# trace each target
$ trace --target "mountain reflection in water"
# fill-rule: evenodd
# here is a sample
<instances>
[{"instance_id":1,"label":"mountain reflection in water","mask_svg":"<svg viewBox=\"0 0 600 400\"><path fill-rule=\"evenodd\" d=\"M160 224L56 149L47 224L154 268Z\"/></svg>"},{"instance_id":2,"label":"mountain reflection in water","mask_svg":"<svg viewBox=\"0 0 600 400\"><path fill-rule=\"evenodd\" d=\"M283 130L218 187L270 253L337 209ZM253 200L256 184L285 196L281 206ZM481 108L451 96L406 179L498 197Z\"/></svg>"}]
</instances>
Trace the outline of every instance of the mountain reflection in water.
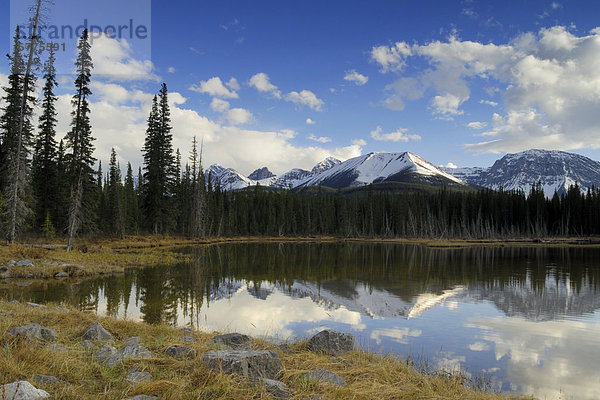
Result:
<instances>
[{"instance_id":1,"label":"mountain reflection in water","mask_svg":"<svg viewBox=\"0 0 600 400\"><path fill-rule=\"evenodd\" d=\"M38 302L63 301L85 310L157 323L192 326L206 330L235 331L286 339L306 336L324 326L355 333L360 344L373 350L402 355L418 353L439 368L460 368L475 376L485 371L494 387L547 397L600 398L600 373L595 363L600 355L599 285L600 249L576 248L479 247L459 249L433 249L416 245L358 244L236 244L182 250L193 255L193 262L175 266L128 270L123 274L73 282L46 282L22 288L0 283L0 296Z\"/></svg>"}]
</instances>

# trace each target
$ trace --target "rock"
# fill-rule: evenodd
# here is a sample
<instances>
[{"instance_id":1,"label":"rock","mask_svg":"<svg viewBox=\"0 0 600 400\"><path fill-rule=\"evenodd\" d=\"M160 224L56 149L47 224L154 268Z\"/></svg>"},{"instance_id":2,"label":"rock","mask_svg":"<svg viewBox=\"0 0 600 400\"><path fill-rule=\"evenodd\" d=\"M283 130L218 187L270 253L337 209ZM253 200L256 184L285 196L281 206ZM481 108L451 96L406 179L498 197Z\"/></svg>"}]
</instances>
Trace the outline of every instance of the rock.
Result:
<instances>
[{"instance_id":1,"label":"rock","mask_svg":"<svg viewBox=\"0 0 600 400\"><path fill-rule=\"evenodd\" d=\"M237 333L230 333L228 334L220 335L216 336L209 341L209 344L222 348L231 349L235 350L248 349L249 347L247 344L252 338L246 335L241 334Z\"/></svg>"},{"instance_id":2,"label":"rock","mask_svg":"<svg viewBox=\"0 0 600 400\"><path fill-rule=\"evenodd\" d=\"M181 331L184 335L194 335L194 330L192 328L186 327L184 328L182 328Z\"/></svg>"},{"instance_id":3,"label":"rock","mask_svg":"<svg viewBox=\"0 0 600 400\"><path fill-rule=\"evenodd\" d=\"M15 265L16 263L16 261L14 260L10 260L7 264L8 267L11 267Z\"/></svg>"},{"instance_id":4,"label":"rock","mask_svg":"<svg viewBox=\"0 0 600 400\"><path fill-rule=\"evenodd\" d=\"M4 272L8 271L8 267L4 266L3 266L1 267L0 268L0 272Z\"/></svg>"},{"instance_id":5,"label":"rock","mask_svg":"<svg viewBox=\"0 0 600 400\"><path fill-rule=\"evenodd\" d=\"M108 366L113 367L118 364L130 358L145 359L153 358L149 350L144 347L137 344L131 344L125 346L108 359L106 362Z\"/></svg>"},{"instance_id":6,"label":"rock","mask_svg":"<svg viewBox=\"0 0 600 400\"><path fill-rule=\"evenodd\" d=\"M45 346L45 348L52 351L61 352L67 352L68 350L64 345L56 343L50 343Z\"/></svg>"},{"instance_id":7,"label":"rock","mask_svg":"<svg viewBox=\"0 0 600 400\"><path fill-rule=\"evenodd\" d=\"M56 377L48 375L39 374L35 374L37 375L34 375L33 380L38 384L46 385L59 383L62 381Z\"/></svg>"},{"instance_id":8,"label":"rock","mask_svg":"<svg viewBox=\"0 0 600 400\"><path fill-rule=\"evenodd\" d=\"M56 306L55 309L59 311L63 311L66 312L70 311L69 309L61 306Z\"/></svg>"},{"instance_id":9,"label":"rock","mask_svg":"<svg viewBox=\"0 0 600 400\"><path fill-rule=\"evenodd\" d=\"M339 357L332 357L330 358L331 362L338 363L345 365L349 365L351 364L347 361Z\"/></svg>"},{"instance_id":10,"label":"rock","mask_svg":"<svg viewBox=\"0 0 600 400\"><path fill-rule=\"evenodd\" d=\"M69 277L69 274L67 272L61 271L54 274L54 278L58 279L65 278Z\"/></svg>"},{"instance_id":11,"label":"rock","mask_svg":"<svg viewBox=\"0 0 600 400\"><path fill-rule=\"evenodd\" d=\"M56 331L52 329L44 327L36 323L32 324L19 327L14 327L9 329L7 333L14 337L19 337L24 339L33 340L54 341L56 338Z\"/></svg>"},{"instance_id":12,"label":"rock","mask_svg":"<svg viewBox=\"0 0 600 400\"><path fill-rule=\"evenodd\" d=\"M95 346L94 345L90 340L83 340L79 343L78 347L79 346L85 349L94 349ZM116 352L116 349L115 350Z\"/></svg>"},{"instance_id":13,"label":"rock","mask_svg":"<svg viewBox=\"0 0 600 400\"><path fill-rule=\"evenodd\" d=\"M325 369L319 369L321 370L314 371L303 375L302 378L311 381L322 382L326 382L332 384L336 386L346 386L347 384L345 380L334 373Z\"/></svg>"},{"instance_id":14,"label":"rock","mask_svg":"<svg viewBox=\"0 0 600 400\"><path fill-rule=\"evenodd\" d=\"M117 354L117 349L112 346L106 344L95 352L93 356L93 358L99 362L105 362L107 361Z\"/></svg>"},{"instance_id":15,"label":"rock","mask_svg":"<svg viewBox=\"0 0 600 400\"><path fill-rule=\"evenodd\" d=\"M5 272L0 273L0 279L6 279L10 277L11 275L9 271L5 271Z\"/></svg>"},{"instance_id":16,"label":"rock","mask_svg":"<svg viewBox=\"0 0 600 400\"><path fill-rule=\"evenodd\" d=\"M184 336L180 338L181 341L187 343L194 343L198 341L197 339L191 336Z\"/></svg>"},{"instance_id":17,"label":"rock","mask_svg":"<svg viewBox=\"0 0 600 400\"><path fill-rule=\"evenodd\" d=\"M290 354L292 353L292 349L291 346L287 343L281 343L276 346L276 348L286 354Z\"/></svg>"},{"instance_id":18,"label":"rock","mask_svg":"<svg viewBox=\"0 0 600 400\"><path fill-rule=\"evenodd\" d=\"M95 323L89 326L82 336L82 340L95 340L110 341L114 340L113 335L104 328L99 322L95 322Z\"/></svg>"},{"instance_id":19,"label":"rock","mask_svg":"<svg viewBox=\"0 0 600 400\"><path fill-rule=\"evenodd\" d=\"M48 306L35 303L31 302L26 302L25 304L30 307L39 308L48 309Z\"/></svg>"},{"instance_id":20,"label":"rock","mask_svg":"<svg viewBox=\"0 0 600 400\"><path fill-rule=\"evenodd\" d=\"M3 398L13 400L33 400L50 398L50 395L46 392L40 389L35 388L30 382L26 381L17 381L12 383L0 386L0 392Z\"/></svg>"},{"instance_id":21,"label":"rock","mask_svg":"<svg viewBox=\"0 0 600 400\"><path fill-rule=\"evenodd\" d=\"M291 392L288 391L287 386L283 382L275 380L263 378L260 378L258 381L260 385L264 386L266 389L273 397L283 399L289 398L293 396Z\"/></svg>"},{"instance_id":22,"label":"rock","mask_svg":"<svg viewBox=\"0 0 600 400\"><path fill-rule=\"evenodd\" d=\"M136 395L136 396L125 399L123 400L159 400L159 397L146 395L144 394L139 394L141 395Z\"/></svg>"},{"instance_id":23,"label":"rock","mask_svg":"<svg viewBox=\"0 0 600 400\"><path fill-rule=\"evenodd\" d=\"M15 300L11 300L10 303L16 305L20 305L21 303L19 301Z\"/></svg>"},{"instance_id":24,"label":"rock","mask_svg":"<svg viewBox=\"0 0 600 400\"><path fill-rule=\"evenodd\" d=\"M165 354L174 358L178 360L182 360L185 358L195 358L197 354L196 350L189 347L183 346L174 345L169 347L165 350Z\"/></svg>"},{"instance_id":25,"label":"rock","mask_svg":"<svg viewBox=\"0 0 600 400\"><path fill-rule=\"evenodd\" d=\"M124 339L124 343L125 345L136 344L141 344L141 338L137 336L133 337L126 338Z\"/></svg>"},{"instance_id":26,"label":"rock","mask_svg":"<svg viewBox=\"0 0 600 400\"><path fill-rule=\"evenodd\" d=\"M31 286L32 282L27 282L19 281L21 282L16 282L16 286L22 287L26 287ZM29 276L26 276L26 278L29 278ZM33 277L32 275L31 277Z\"/></svg>"},{"instance_id":27,"label":"rock","mask_svg":"<svg viewBox=\"0 0 600 400\"><path fill-rule=\"evenodd\" d=\"M33 266L33 262L31 260L27 259L23 259L15 263L14 266L21 267L28 267Z\"/></svg>"},{"instance_id":28,"label":"rock","mask_svg":"<svg viewBox=\"0 0 600 400\"><path fill-rule=\"evenodd\" d=\"M204 354L202 358L202 363L206 365L211 369L219 371L226 374L237 374L249 379L254 380L260 378L277 379L283 370L283 366L279 357L275 352L266 350L256 351L226 350L219 350L217 351L209 351Z\"/></svg>"},{"instance_id":29,"label":"rock","mask_svg":"<svg viewBox=\"0 0 600 400\"><path fill-rule=\"evenodd\" d=\"M11 317L15 315L11 313L0 312L0 317Z\"/></svg>"},{"instance_id":30,"label":"rock","mask_svg":"<svg viewBox=\"0 0 600 400\"><path fill-rule=\"evenodd\" d=\"M153 379L151 374L147 372L131 372L126 376L125 381L130 385L134 386L141 383L145 383L152 382Z\"/></svg>"},{"instance_id":31,"label":"rock","mask_svg":"<svg viewBox=\"0 0 600 400\"><path fill-rule=\"evenodd\" d=\"M354 341L354 335L347 333L342 333L331 330L323 330L310 338L307 344L308 349L317 353L323 353L331 355L337 355L344 352L350 351L353 349Z\"/></svg>"}]
</instances>

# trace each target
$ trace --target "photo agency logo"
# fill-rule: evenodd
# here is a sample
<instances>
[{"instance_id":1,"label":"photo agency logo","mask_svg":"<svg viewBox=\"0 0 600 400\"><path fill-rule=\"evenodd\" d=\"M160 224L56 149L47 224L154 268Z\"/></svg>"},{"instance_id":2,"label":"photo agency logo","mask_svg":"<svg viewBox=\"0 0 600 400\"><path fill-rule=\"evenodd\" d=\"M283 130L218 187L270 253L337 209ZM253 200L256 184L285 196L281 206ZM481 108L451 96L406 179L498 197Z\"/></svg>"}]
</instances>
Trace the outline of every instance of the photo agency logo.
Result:
<instances>
[{"instance_id":1,"label":"photo agency logo","mask_svg":"<svg viewBox=\"0 0 600 400\"><path fill-rule=\"evenodd\" d=\"M151 59L151 0L104 0L96 2L80 0L10 0L10 45L12 50L17 29L20 41L27 51L32 45L42 64L47 59L51 50L55 53L55 67L58 74L72 74L74 70L74 63L77 53L77 44L84 31L88 30L88 40L92 47L93 74L106 75L129 73L127 69L119 68L125 63L130 63L134 60L141 60L141 64L149 63ZM37 28L35 30L35 18L38 1L41 3Z\"/></svg>"}]
</instances>

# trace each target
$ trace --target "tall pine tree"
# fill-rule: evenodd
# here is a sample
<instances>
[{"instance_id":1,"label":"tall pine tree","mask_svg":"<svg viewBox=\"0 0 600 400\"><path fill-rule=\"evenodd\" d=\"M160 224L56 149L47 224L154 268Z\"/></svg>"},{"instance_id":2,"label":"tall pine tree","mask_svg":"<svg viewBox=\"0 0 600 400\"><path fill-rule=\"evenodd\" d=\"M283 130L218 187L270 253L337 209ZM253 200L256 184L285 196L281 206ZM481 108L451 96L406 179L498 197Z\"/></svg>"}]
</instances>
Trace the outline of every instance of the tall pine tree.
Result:
<instances>
[{"instance_id":1,"label":"tall pine tree","mask_svg":"<svg viewBox=\"0 0 600 400\"><path fill-rule=\"evenodd\" d=\"M77 76L75 82L76 92L71 101L73 106L71 128L66 137L67 149L70 151L68 155L68 173L71 183L70 193L71 201L69 212L67 233L68 237L67 249L71 249L78 230L82 225L90 225L93 220L93 210L95 199L94 193L95 189L93 173L93 167L95 160L93 156L93 140L89 115L90 111L88 98L92 93L89 88L91 73L93 66L90 52L91 46L88 40L88 31L84 30L78 44L78 56L75 63Z\"/></svg>"}]
</instances>

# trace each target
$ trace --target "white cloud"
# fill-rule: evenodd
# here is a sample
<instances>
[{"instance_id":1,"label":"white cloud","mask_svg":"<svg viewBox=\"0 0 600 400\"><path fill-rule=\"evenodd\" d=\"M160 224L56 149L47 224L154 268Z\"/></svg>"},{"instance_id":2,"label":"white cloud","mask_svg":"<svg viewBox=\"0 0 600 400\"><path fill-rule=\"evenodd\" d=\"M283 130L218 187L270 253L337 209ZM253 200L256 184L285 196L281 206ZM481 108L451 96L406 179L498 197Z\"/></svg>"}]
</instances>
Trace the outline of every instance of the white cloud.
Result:
<instances>
[{"instance_id":1,"label":"white cloud","mask_svg":"<svg viewBox=\"0 0 600 400\"><path fill-rule=\"evenodd\" d=\"M386 87L389 93L383 104L393 109L403 109L405 101L419 99L432 92L430 102L437 116L449 118L464 114L463 107L468 106L471 93L471 86L483 83L484 87L501 88L503 115L485 135L494 139L470 144L467 149L480 152L506 152L519 151L534 147L570 150L586 147L591 148L600 148L600 127L596 117L600 104L600 69L597 56L600 52L600 29L593 29L589 35L578 36L563 26L555 26L519 35L507 44L482 43L450 37L447 41L435 41L423 45L413 44L404 56L394 50L395 46L379 49L371 58L377 60L385 72L401 68L406 62L418 57L425 60L429 65L414 73L407 73ZM496 107L499 102L481 99L480 103Z\"/></svg>"},{"instance_id":2,"label":"white cloud","mask_svg":"<svg viewBox=\"0 0 600 400\"><path fill-rule=\"evenodd\" d=\"M344 80L352 82L359 86L365 85L368 81L368 77L359 73L355 70L350 70L352 71L347 71L345 77L344 75Z\"/></svg>"},{"instance_id":3,"label":"white cloud","mask_svg":"<svg viewBox=\"0 0 600 400\"><path fill-rule=\"evenodd\" d=\"M475 130L479 130L484 128L487 126L487 122L473 121L468 123L467 122L467 127L468 127Z\"/></svg>"},{"instance_id":4,"label":"white cloud","mask_svg":"<svg viewBox=\"0 0 600 400\"><path fill-rule=\"evenodd\" d=\"M284 129L279 132L279 136L280 136L286 139L292 139L296 137L297 136L297 132L293 130L289 129Z\"/></svg>"},{"instance_id":5,"label":"white cloud","mask_svg":"<svg viewBox=\"0 0 600 400\"><path fill-rule=\"evenodd\" d=\"M257 73L250 78L249 83L248 81L249 86L253 87L260 92L268 93L277 99L281 98L281 93L277 86L273 85L270 81L269 76L265 73Z\"/></svg>"},{"instance_id":6,"label":"white cloud","mask_svg":"<svg viewBox=\"0 0 600 400\"><path fill-rule=\"evenodd\" d=\"M332 141L332 139L328 137L318 137L311 133L307 138L308 139L316 142L323 143L328 143Z\"/></svg>"},{"instance_id":7,"label":"white cloud","mask_svg":"<svg viewBox=\"0 0 600 400\"><path fill-rule=\"evenodd\" d=\"M316 122L310 118L307 118L306 120L306 124L311 125L317 124L316 123Z\"/></svg>"},{"instance_id":8,"label":"white cloud","mask_svg":"<svg viewBox=\"0 0 600 400\"><path fill-rule=\"evenodd\" d=\"M168 67L168 73L173 73L177 70L175 68L171 66L172 67Z\"/></svg>"},{"instance_id":9,"label":"white cloud","mask_svg":"<svg viewBox=\"0 0 600 400\"><path fill-rule=\"evenodd\" d=\"M382 337L386 337L397 343L404 344L408 344L409 337L417 337L421 336L422 332L420 329L410 329L405 327L403 328L396 327L394 328L388 328L376 329L371 332L370 338L380 345L382 341Z\"/></svg>"},{"instance_id":10,"label":"white cloud","mask_svg":"<svg viewBox=\"0 0 600 400\"><path fill-rule=\"evenodd\" d=\"M211 109L216 112L222 113L228 110L230 106L230 104L228 101L217 98L213 98L210 105Z\"/></svg>"},{"instance_id":11,"label":"white cloud","mask_svg":"<svg viewBox=\"0 0 600 400\"><path fill-rule=\"evenodd\" d=\"M411 46L404 42L398 42L391 46L377 46L372 48L371 53L371 60L381 66L381 72L396 71L402 69L405 64L405 59L412 54Z\"/></svg>"},{"instance_id":12,"label":"white cloud","mask_svg":"<svg viewBox=\"0 0 600 400\"><path fill-rule=\"evenodd\" d=\"M417 141L421 139L421 137L415 134L411 135L407 135L406 132L409 130L400 127L397 131L385 134L381 134L382 130L381 126L377 126L377 128L373 131L370 134L373 139L379 141L388 141L399 142L397 141L407 142L411 140L415 140Z\"/></svg>"},{"instance_id":13,"label":"white cloud","mask_svg":"<svg viewBox=\"0 0 600 400\"><path fill-rule=\"evenodd\" d=\"M322 107L324 102L320 99L312 92L308 90L303 90L300 92L292 91L285 96L285 100L297 104L305 105L316 111L322 111Z\"/></svg>"},{"instance_id":14,"label":"white cloud","mask_svg":"<svg viewBox=\"0 0 600 400\"><path fill-rule=\"evenodd\" d=\"M100 77L109 79L115 81L125 81L148 80L159 81L160 79L154 72L154 64L149 60L138 60L134 58L133 50L127 40L110 38L103 34L95 34L92 41L91 54L94 66L93 73L95 77Z\"/></svg>"},{"instance_id":15,"label":"white cloud","mask_svg":"<svg viewBox=\"0 0 600 400\"><path fill-rule=\"evenodd\" d=\"M245 109L241 108L234 108L227 110L224 114L225 119L232 125L237 125L246 124L252 120L253 116L251 112Z\"/></svg>"},{"instance_id":16,"label":"white cloud","mask_svg":"<svg viewBox=\"0 0 600 400\"><path fill-rule=\"evenodd\" d=\"M484 351L488 351L490 348L490 346L484 342L478 341L468 346L470 350L479 352Z\"/></svg>"},{"instance_id":17,"label":"white cloud","mask_svg":"<svg viewBox=\"0 0 600 400\"><path fill-rule=\"evenodd\" d=\"M443 166L444 168L451 169L457 169L458 167L457 165L451 162L449 162L444 166Z\"/></svg>"},{"instance_id":18,"label":"white cloud","mask_svg":"<svg viewBox=\"0 0 600 400\"><path fill-rule=\"evenodd\" d=\"M238 91L240 88L240 86L236 78L232 77L231 77L229 81L226 84L230 89L234 91Z\"/></svg>"},{"instance_id":19,"label":"white cloud","mask_svg":"<svg viewBox=\"0 0 600 400\"><path fill-rule=\"evenodd\" d=\"M208 94L214 97L225 98L238 98L239 96L235 90L230 90L222 84L223 83L219 77L214 77L204 81L200 81L200 86L192 85L189 89L196 92Z\"/></svg>"},{"instance_id":20,"label":"white cloud","mask_svg":"<svg viewBox=\"0 0 600 400\"><path fill-rule=\"evenodd\" d=\"M353 145L362 146L366 146L367 142L363 139L356 139L352 140L352 142Z\"/></svg>"}]
</instances>

